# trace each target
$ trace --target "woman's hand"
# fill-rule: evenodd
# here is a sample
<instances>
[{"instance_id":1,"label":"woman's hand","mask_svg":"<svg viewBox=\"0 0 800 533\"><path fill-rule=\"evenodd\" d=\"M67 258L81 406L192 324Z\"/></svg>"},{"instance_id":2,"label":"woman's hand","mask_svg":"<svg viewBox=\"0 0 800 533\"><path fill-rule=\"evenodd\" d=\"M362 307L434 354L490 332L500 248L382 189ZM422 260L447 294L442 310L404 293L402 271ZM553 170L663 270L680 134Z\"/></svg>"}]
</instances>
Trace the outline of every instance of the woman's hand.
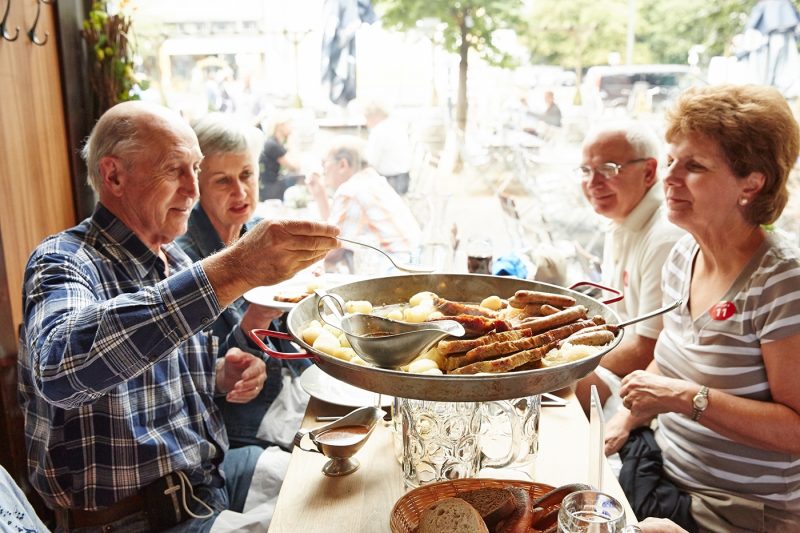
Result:
<instances>
[{"instance_id":1,"label":"woman's hand","mask_svg":"<svg viewBox=\"0 0 800 533\"><path fill-rule=\"evenodd\" d=\"M690 410L692 393L688 392L692 385L684 381L666 377L649 371L637 370L623 377L619 393L624 406L630 411L632 416L639 420L650 420L658 414L669 412L688 414Z\"/></svg>"},{"instance_id":2,"label":"woman's hand","mask_svg":"<svg viewBox=\"0 0 800 533\"><path fill-rule=\"evenodd\" d=\"M250 304L243 315L240 323L240 327L247 336L252 329L264 329L268 328L271 322L282 315L283 311L279 309L254 304Z\"/></svg>"},{"instance_id":3,"label":"woman's hand","mask_svg":"<svg viewBox=\"0 0 800 533\"><path fill-rule=\"evenodd\" d=\"M637 524L642 532L643 533L688 533L684 529L668 519L649 517Z\"/></svg>"},{"instance_id":4,"label":"woman's hand","mask_svg":"<svg viewBox=\"0 0 800 533\"><path fill-rule=\"evenodd\" d=\"M632 415L632 413L626 409L622 408L605 424L604 436L604 445L606 457L619 451L627 441L632 430L640 426L647 425L651 419L638 419Z\"/></svg>"},{"instance_id":5,"label":"woman's hand","mask_svg":"<svg viewBox=\"0 0 800 533\"><path fill-rule=\"evenodd\" d=\"M262 389L267 376L265 361L249 353L236 348L231 348L224 357L218 360L215 382L217 392L226 394L226 400L233 403L246 403L257 397Z\"/></svg>"}]
</instances>

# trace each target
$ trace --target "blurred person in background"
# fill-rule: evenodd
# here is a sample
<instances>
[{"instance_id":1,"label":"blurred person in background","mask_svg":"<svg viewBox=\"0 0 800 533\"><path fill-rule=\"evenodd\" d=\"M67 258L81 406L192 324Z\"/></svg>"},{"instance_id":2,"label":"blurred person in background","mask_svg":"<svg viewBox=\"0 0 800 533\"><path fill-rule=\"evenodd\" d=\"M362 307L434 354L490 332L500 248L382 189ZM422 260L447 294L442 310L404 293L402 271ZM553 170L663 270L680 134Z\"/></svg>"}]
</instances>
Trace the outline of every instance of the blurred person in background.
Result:
<instances>
[{"instance_id":1,"label":"blurred person in background","mask_svg":"<svg viewBox=\"0 0 800 533\"><path fill-rule=\"evenodd\" d=\"M288 150L287 145L289 138L292 133L292 120L288 113L280 111L273 111L267 122L266 132L268 137L262 148L259 159L259 179L260 183L259 196L261 200L274 199L283 199L283 194L287 188L297 183L303 177L298 174L301 165Z\"/></svg>"},{"instance_id":2,"label":"blurred person in background","mask_svg":"<svg viewBox=\"0 0 800 533\"><path fill-rule=\"evenodd\" d=\"M245 125L231 114L211 113L194 122L193 127L203 154L198 181L200 199L191 212L187 232L176 241L193 261L199 261L234 243L263 219L254 215L258 200L258 155L264 142L263 135L258 128ZM267 439L258 437L262 421L283 387L283 367L296 374L310 363L306 361L283 362L265 355L248 337L249 330L267 328L286 331L284 313L280 310L248 303L240 297L225 309L213 324L212 331L219 338L235 335L240 346L260 358L264 358L267 369L267 381L255 401L244 404L228 402L224 397L216 397L215 401L222 413L230 445L234 448L253 444L264 447L275 444L288 447L291 439L277 438L283 428L272 428ZM305 406L300 404L292 415L292 419L282 421L283 425L294 428L292 436L299 426ZM297 351L288 342L278 341L274 347L278 351L290 352Z\"/></svg>"},{"instance_id":3,"label":"blurred person in background","mask_svg":"<svg viewBox=\"0 0 800 533\"><path fill-rule=\"evenodd\" d=\"M366 157L374 169L381 175L385 177L387 181L398 194L405 195L408 191L410 183L411 153L411 148L406 125L397 119L391 116L386 107L381 103L374 101L365 106L364 113L369 133L366 149Z\"/></svg>"},{"instance_id":4,"label":"blurred person in background","mask_svg":"<svg viewBox=\"0 0 800 533\"><path fill-rule=\"evenodd\" d=\"M360 138L342 135L333 142L322 163L322 176L316 172L307 178L307 186L319 209L322 219L340 228L342 236L373 244L392 254L399 255L401 260L410 261L418 252L421 239L421 231L417 222L404 200L388 183L385 177L376 172L365 157L365 144ZM326 259L329 266L345 259L348 248L341 248L332 252Z\"/></svg>"},{"instance_id":5,"label":"blurred person in background","mask_svg":"<svg viewBox=\"0 0 800 533\"><path fill-rule=\"evenodd\" d=\"M664 315L664 326L655 349L655 358L646 371L636 371L623 378L620 391L624 407L606 426L606 453L618 450L623 462L620 480L637 516L671 517L689 531L795 533L800 523L800 388L796 385L800 366L800 261L799 250L765 228L780 216L788 200L787 180L800 150L800 129L783 96L775 88L760 86L722 86L695 87L684 92L666 118L666 139L670 144L664 183L668 220L689 232L674 247L663 268L664 303L682 299L681 307ZM669 514L689 509L689 521L675 519Z\"/></svg>"},{"instance_id":6,"label":"blurred person in background","mask_svg":"<svg viewBox=\"0 0 800 533\"><path fill-rule=\"evenodd\" d=\"M625 121L602 126L589 133L583 143L581 165L576 170L584 195L596 213L608 219L603 249L602 284L623 291L624 299L610 306L625 320L645 314L662 306L661 269L672 247L684 232L667 220L662 189L658 184L657 169L660 143L652 130L645 124L635 121ZM585 412L589 412L591 385L596 385L606 415L610 418L620 406L619 389L621 378L635 370L646 368L652 360L656 340L662 328L662 318L658 316L626 328L622 342L602 358L596 370L577 384L576 394Z\"/></svg>"}]
</instances>

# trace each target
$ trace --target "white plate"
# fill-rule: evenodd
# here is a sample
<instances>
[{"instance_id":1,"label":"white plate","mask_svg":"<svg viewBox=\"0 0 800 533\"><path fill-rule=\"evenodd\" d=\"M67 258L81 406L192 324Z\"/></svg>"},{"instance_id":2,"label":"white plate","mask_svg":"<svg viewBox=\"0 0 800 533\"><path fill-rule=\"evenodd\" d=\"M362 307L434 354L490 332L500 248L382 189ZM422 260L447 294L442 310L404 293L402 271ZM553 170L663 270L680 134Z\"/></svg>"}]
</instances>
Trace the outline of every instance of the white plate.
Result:
<instances>
[{"instance_id":1,"label":"white plate","mask_svg":"<svg viewBox=\"0 0 800 533\"><path fill-rule=\"evenodd\" d=\"M317 365L312 365L303 372L299 379L300 386L310 395L320 400L337 405L356 407L369 406L375 406L378 400L378 394L350 385L335 378L322 371ZM381 406L388 406L392 404L393 396L381 395Z\"/></svg>"},{"instance_id":2,"label":"white plate","mask_svg":"<svg viewBox=\"0 0 800 533\"><path fill-rule=\"evenodd\" d=\"M272 286L265 286L255 287L242 295L247 302L277 309L288 312L298 304L289 302L278 301L273 298L279 294L295 295L307 292L309 285L316 285L324 289L361 279L360 277L340 274L326 274L317 278L309 275L298 275L291 279Z\"/></svg>"}]
</instances>

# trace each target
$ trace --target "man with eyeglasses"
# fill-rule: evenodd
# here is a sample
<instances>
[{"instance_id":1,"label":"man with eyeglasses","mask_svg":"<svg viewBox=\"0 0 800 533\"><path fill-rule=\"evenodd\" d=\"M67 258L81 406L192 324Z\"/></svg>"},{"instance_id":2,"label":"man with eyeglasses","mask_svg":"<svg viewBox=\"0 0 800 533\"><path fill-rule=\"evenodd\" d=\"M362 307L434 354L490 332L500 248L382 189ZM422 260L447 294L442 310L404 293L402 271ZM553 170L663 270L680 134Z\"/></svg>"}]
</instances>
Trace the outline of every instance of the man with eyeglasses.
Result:
<instances>
[{"instance_id":1,"label":"man with eyeglasses","mask_svg":"<svg viewBox=\"0 0 800 533\"><path fill-rule=\"evenodd\" d=\"M627 121L604 126L589 133L583 143L581 165L574 171L581 184L584 195L596 212L609 220L605 235L602 269L602 280L605 285L620 289L625 295L624 299L612 306L624 320L644 314L662 306L661 271L670 250L683 232L667 221L663 208L663 195L657 176L658 139L648 126L638 122ZM596 371L577 383L576 393L585 411L589 411L589 392L592 384L596 384L607 418L621 406L618 393L620 379L634 370L646 368L652 358L657 337L662 328L662 320L659 316L627 328L622 343L604 357Z\"/></svg>"}]
</instances>

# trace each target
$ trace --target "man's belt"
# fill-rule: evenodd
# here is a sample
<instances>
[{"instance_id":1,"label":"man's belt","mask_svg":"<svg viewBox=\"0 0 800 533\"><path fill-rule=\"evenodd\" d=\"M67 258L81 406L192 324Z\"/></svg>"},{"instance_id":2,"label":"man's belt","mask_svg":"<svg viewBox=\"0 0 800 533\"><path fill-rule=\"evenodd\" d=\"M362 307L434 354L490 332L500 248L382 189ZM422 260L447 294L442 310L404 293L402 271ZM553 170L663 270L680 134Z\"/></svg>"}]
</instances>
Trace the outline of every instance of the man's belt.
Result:
<instances>
[{"instance_id":1,"label":"man's belt","mask_svg":"<svg viewBox=\"0 0 800 533\"><path fill-rule=\"evenodd\" d=\"M108 507L94 511L74 509L66 509L56 513L57 522L59 527L67 531L71 529L87 527L97 527L114 522L137 512L144 510L144 500L141 495L135 494L116 502Z\"/></svg>"}]
</instances>

